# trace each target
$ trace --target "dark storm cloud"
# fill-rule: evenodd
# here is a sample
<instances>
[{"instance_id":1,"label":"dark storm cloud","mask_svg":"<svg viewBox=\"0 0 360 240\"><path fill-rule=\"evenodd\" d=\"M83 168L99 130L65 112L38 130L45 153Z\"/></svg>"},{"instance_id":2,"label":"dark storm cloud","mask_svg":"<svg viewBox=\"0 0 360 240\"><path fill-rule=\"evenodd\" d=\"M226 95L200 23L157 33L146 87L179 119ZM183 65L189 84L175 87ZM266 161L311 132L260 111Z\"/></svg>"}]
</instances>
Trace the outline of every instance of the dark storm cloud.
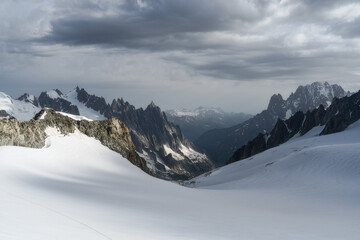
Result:
<instances>
[{"instance_id":1,"label":"dark storm cloud","mask_svg":"<svg viewBox=\"0 0 360 240\"><path fill-rule=\"evenodd\" d=\"M118 10L117 14L102 15L107 9L93 3L87 5L83 3L81 6L75 5L82 10L80 16L72 13L76 10L66 11L60 11L65 15L51 22L52 30L45 36L37 40L41 42L50 43L58 43L66 45L99 45L107 47L119 47L154 50L183 49L188 49L194 47L193 44L199 36L195 36L191 34L230 30L243 24L253 22L259 20L263 16L267 6L266 1L255 1L251 4L245 3L241 4L236 0L222 1L218 0L209 2L205 0L190 1L176 0L143 0L139 5L137 1L129 0L115 6ZM205 47L198 44L199 49ZM102 16L95 16L99 14Z\"/></svg>"},{"instance_id":2,"label":"dark storm cloud","mask_svg":"<svg viewBox=\"0 0 360 240\"><path fill-rule=\"evenodd\" d=\"M284 3L277 1L259 1L215 0L210 2L206 0L147 0L137 1L133 0L117 1L64 1L58 5L58 11L59 17L51 21L51 30L44 36L35 41L44 44L60 44L70 46L84 46L91 45L103 48L120 48L151 51L156 52L181 51L188 56L178 57L164 54L163 59L178 63L201 74L218 79L248 80L295 78L293 76L317 74L327 68L322 64L321 57L317 58L316 54L311 58L302 56L301 51L322 51L326 53L328 49L320 50L326 47L327 42L320 41L317 36L302 42L296 39L297 29L303 26L313 26L325 29L320 35L325 34L340 35L344 37L357 37L360 31L358 22L348 23L340 22L336 19L329 19L328 14L331 10L353 2L345 0L316 0L288 1ZM238 41L235 36L233 40L224 40L224 36L219 37L216 33L241 36L252 35L262 35L264 39L254 42L250 39L244 42ZM276 18L276 11L280 11L290 7L291 12L288 16ZM258 23L270 18L270 24L259 28ZM306 29L302 31L305 38L311 37L312 33ZM280 6L280 10L271 9L272 5ZM192 61L204 54L200 62Z\"/></svg>"}]
</instances>

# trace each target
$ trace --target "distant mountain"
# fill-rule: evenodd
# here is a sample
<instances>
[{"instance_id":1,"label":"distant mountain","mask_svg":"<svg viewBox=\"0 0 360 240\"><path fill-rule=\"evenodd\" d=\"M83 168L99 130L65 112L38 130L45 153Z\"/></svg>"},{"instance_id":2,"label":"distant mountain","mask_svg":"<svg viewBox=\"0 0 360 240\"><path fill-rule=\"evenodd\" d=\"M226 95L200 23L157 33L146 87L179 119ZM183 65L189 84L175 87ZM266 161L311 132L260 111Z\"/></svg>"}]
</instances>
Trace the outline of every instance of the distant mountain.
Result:
<instances>
[{"instance_id":1,"label":"distant mountain","mask_svg":"<svg viewBox=\"0 0 360 240\"><path fill-rule=\"evenodd\" d=\"M249 157L284 143L296 135L302 136L314 128L320 125L322 129L319 135L325 135L340 132L346 129L351 124L359 120L360 118L360 91L350 96L346 96L342 98L335 98L330 106L326 110L322 104L316 109L304 113L300 111L295 114L288 119L279 119L270 133L259 133L259 135L237 150L228 161L229 164Z\"/></svg>"},{"instance_id":2,"label":"distant mountain","mask_svg":"<svg viewBox=\"0 0 360 240\"><path fill-rule=\"evenodd\" d=\"M294 93L292 93L285 101L280 94L276 94L271 97L267 109L258 114L246 121L233 127L208 131L199 137L195 142L198 147L205 150L216 164L220 166L224 165L236 150L258 135L259 133L266 132L270 132L275 125L278 118L282 119L286 119L290 117L298 111L304 111L313 110L321 104L326 108L330 105L334 97L340 98L350 94L344 91L338 84L331 85L326 82L322 83L318 82L313 83L305 86L299 86Z\"/></svg>"},{"instance_id":3,"label":"distant mountain","mask_svg":"<svg viewBox=\"0 0 360 240\"><path fill-rule=\"evenodd\" d=\"M38 98L39 104L42 108L47 107L47 108L51 108L57 111L78 115L80 114L77 106L72 104L71 102L66 99L66 97L60 90L56 89L57 90L51 90L46 92L42 92Z\"/></svg>"},{"instance_id":4,"label":"distant mountain","mask_svg":"<svg viewBox=\"0 0 360 240\"><path fill-rule=\"evenodd\" d=\"M38 107L36 98L34 96L27 94L22 95L18 100L14 99L8 95L4 93L0 92L0 119L3 118L7 118L16 117L17 119L21 121L25 121L29 120L34 117L35 114L40 111L40 108Z\"/></svg>"},{"instance_id":5,"label":"distant mountain","mask_svg":"<svg viewBox=\"0 0 360 240\"><path fill-rule=\"evenodd\" d=\"M210 108L200 107L193 110L181 109L183 110L169 110L165 111L169 121L179 125L184 135L189 139L193 141L204 133L209 130L230 127L245 121L246 120L253 116L252 115L243 113L228 113L219 108Z\"/></svg>"},{"instance_id":6,"label":"distant mountain","mask_svg":"<svg viewBox=\"0 0 360 240\"><path fill-rule=\"evenodd\" d=\"M103 120L110 117L115 117L126 124L129 129L132 140L139 155L145 159L147 163L147 167L152 171L152 174L160 178L175 180L183 180L191 178L209 170L213 169L214 165L207 155L201 152L195 147L191 141L184 137L179 127L173 124L168 121L164 112L152 102L145 110L141 108L137 109L129 103L121 99L114 99L111 104L107 103L104 98L89 94L83 89L77 88L65 95L58 89L42 92L38 98L27 94L22 95L18 100L14 100L5 94L0 95L0 117L7 118L14 117L22 121L29 120L42 108L51 108L57 111L76 115L80 115L93 120Z\"/></svg>"}]
</instances>

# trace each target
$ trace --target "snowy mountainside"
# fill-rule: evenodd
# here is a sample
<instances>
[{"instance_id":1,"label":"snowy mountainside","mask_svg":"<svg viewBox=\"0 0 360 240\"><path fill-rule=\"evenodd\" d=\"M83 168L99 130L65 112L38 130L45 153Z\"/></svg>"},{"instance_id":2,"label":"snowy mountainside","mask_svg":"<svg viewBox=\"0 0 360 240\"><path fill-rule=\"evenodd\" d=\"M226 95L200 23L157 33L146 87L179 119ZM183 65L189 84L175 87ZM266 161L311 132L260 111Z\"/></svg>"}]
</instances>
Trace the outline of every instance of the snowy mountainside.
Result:
<instances>
[{"instance_id":1,"label":"snowy mountainside","mask_svg":"<svg viewBox=\"0 0 360 240\"><path fill-rule=\"evenodd\" d=\"M220 108L211 108L199 107L193 110L184 109L180 110L169 110L165 111L169 121L179 125L185 136L191 140L194 140L207 131L212 129L223 128L233 126L242 122L250 118L251 116L250 114L240 113L229 113L224 111Z\"/></svg>"},{"instance_id":2,"label":"snowy mountainside","mask_svg":"<svg viewBox=\"0 0 360 240\"><path fill-rule=\"evenodd\" d=\"M321 195L334 197L334 199L339 200L343 197L351 201L360 196L360 192L356 187L360 182L360 121L357 121L341 132L328 135L319 135L323 130L325 126L319 126L314 128L302 136L296 135L287 142L277 147L269 149L263 152L246 159L228 165L200 176L192 180L189 184L194 187L224 189L251 189L255 187L263 189L286 189L297 194L303 193Z\"/></svg>"},{"instance_id":3,"label":"snowy mountainside","mask_svg":"<svg viewBox=\"0 0 360 240\"><path fill-rule=\"evenodd\" d=\"M0 119L3 117L14 117L22 121L27 121L31 119L35 116L36 113L40 111L40 108L34 105L35 98L29 97L34 100L33 101L33 102L24 101L20 100L16 100L4 93L0 92L0 111L2 110L4 115L0 115Z\"/></svg>"},{"instance_id":4,"label":"snowy mountainside","mask_svg":"<svg viewBox=\"0 0 360 240\"><path fill-rule=\"evenodd\" d=\"M21 117L19 112L12 112L14 118L25 120L30 120L40 109L33 104L37 104L42 107L51 108L59 112L80 116L77 120L85 119L92 120L103 120L110 117L115 117L125 123L129 128L132 140L138 153L143 156L148 164L148 167L152 169L154 175L160 178L175 180L181 180L188 179L205 172L211 170L214 166L211 160L203 153L196 148L191 141L184 137L179 127L176 126L168 121L164 112L152 102L146 109L137 109L129 103L121 99L114 99L112 103L108 104L103 97L99 97L88 93L83 89L77 87L65 95L59 89L43 91L38 98L25 94L20 98L25 105L37 110L27 114L25 119ZM4 117L9 115L5 110L0 115ZM166 147L171 150L166 152ZM15 101L10 101L10 105ZM0 105L0 111L2 110Z\"/></svg>"},{"instance_id":5,"label":"snowy mountainside","mask_svg":"<svg viewBox=\"0 0 360 240\"><path fill-rule=\"evenodd\" d=\"M257 137L253 139L243 146L234 152L234 153L227 163L238 161L279 145L287 141L297 134L301 136L317 126L323 126L323 131L319 134L324 135L343 131L345 129L351 124L360 119L360 91L350 96L346 96L342 98L334 98L330 106L326 110L322 104L316 109L304 113L300 110L288 119L279 119L270 133L259 133Z\"/></svg>"},{"instance_id":6,"label":"snowy mountainside","mask_svg":"<svg viewBox=\"0 0 360 240\"><path fill-rule=\"evenodd\" d=\"M59 134L54 131L47 139L46 148L38 149L4 146L0 148L0 239L22 240L27 239L95 239L177 239L181 240L204 239L210 240L241 239L253 240L286 239L349 240L356 239L360 233L358 226L360 219L359 187L360 181L360 123L356 122L343 132L324 136L316 136L322 129L314 129L301 137L296 137L290 142L260 154L251 159L229 165L195 179L192 185L199 188L188 188L154 178L141 171L118 154L111 151L96 140L76 131L65 136Z\"/></svg>"},{"instance_id":7,"label":"snowy mountainside","mask_svg":"<svg viewBox=\"0 0 360 240\"><path fill-rule=\"evenodd\" d=\"M65 95L65 99L67 100L78 107L79 113L80 116L84 116L90 119L95 120L102 120L106 119L106 118L103 113L102 113L98 110L90 109L92 108L87 107L85 103L79 101L78 98L77 89L73 89L73 90L69 92Z\"/></svg>"},{"instance_id":8,"label":"snowy mountainside","mask_svg":"<svg viewBox=\"0 0 360 240\"><path fill-rule=\"evenodd\" d=\"M340 98L350 95L350 92L345 92L339 85L335 84L332 85L327 82L316 82L303 86L299 86L294 93L291 93L289 97L285 100L283 100L281 94L275 95L271 98L267 109L271 111L281 119L287 119L294 114L299 111L305 112L309 110L313 110L322 104L325 108L329 107L332 101L335 97Z\"/></svg>"},{"instance_id":9,"label":"snowy mountainside","mask_svg":"<svg viewBox=\"0 0 360 240\"><path fill-rule=\"evenodd\" d=\"M278 118L282 119L286 119L290 117L298 111L306 112L306 111L316 109L319 105L323 105L325 108L330 105L334 97L340 98L348 95L351 93L345 91L337 84L332 85L326 82L315 82L308 85L298 87L295 92L291 94L285 101L280 94L274 94L270 100L267 109L256 115L243 123L227 128L211 130L206 132L197 139L195 143L199 148L204 149L218 166L224 165L237 149L244 145L250 140L256 137L259 133L266 132L270 132L276 124Z\"/></svg>"},{"instance_id":10,"label":"snowy mountainside","mask_svg":"<svg viewBox=\"0 0 360 240\"><path fill-rule=\"evenodd\" d=\"M93 137L101 142L105 146L119 154L144 171L151 174L148 168L147 168L145 160L136 154L134 145L131 139L129 130L124 123L113 117L102 121L89 121L83 117L69 114L67 113L58 113L52 109L46 108L37 113L31 121L23 121L21 122L16 119L4 119L0 121L0 146L18 146L36 148L42 148L47 146L46 139L49 136L48 131L49 128L58 130L63 135L71 134L78 131L90 137Z\"/></svg>"},{"instance_id":11,"label":"snowy mountainside","mask_svg":"<svg viewBox=\"0 0 360 240\"><path fill-rule=\"evenodd\" d=\"M52 90L50 90L42 92L38 98L39 105L43 108L51 108L55 110L56 111L68 113L75 115L80 115L78 107L70 102L70 101L66 99L66 97L60 90L56 89Z\"/></svg>"}]
</instances>

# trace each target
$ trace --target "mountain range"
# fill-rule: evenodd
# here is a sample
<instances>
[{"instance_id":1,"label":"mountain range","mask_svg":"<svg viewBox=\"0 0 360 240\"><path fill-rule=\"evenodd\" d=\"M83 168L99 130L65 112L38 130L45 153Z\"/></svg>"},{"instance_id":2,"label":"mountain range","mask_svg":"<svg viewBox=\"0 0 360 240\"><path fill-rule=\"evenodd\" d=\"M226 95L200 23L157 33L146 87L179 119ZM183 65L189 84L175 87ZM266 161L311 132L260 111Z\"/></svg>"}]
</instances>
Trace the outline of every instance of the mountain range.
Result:
<instances>
[{"instance_id":1,"label":"mountain range","mask_svg":"<svg viewBox=\"0 0 360 240\"><path fill-rule=\"evenodd\" d=\"M244 122L228 128L211 130L203 134L194 142L200 149L204 149L218 167L225 164L237 149L244 145L250 140L254 138L260 133L270 132L275 125L278 119L287 119L300 110L304 112L314 109L320 105L322 105L326 108L330 105L334 97L340 98L349 95L350 93L344 91L342 87L336 84L332 85L326 82L315 82L308 85L298 87L295 92L291 93L285 101L280 94L274 94L270 100L267 109Z\"/></svg>"},{"instance_id":2,"label":"mountain range","mask_svg":"<svg viewBox=\"0 0 360 240\"><path fill-rule=\"evenodd\" d=\"M87 239L91 240L106 239L238 239L259 240L278 239L300 239L353 240L359 236L360 206L359 198L360 170L360 100L359 93L334 99L329 107L320 106L305 113L297 112L287 119L279 119L270 133L260 136L275 146L250 157L210 171L180 184L154 178L144 159L139 157L131 140L130 131L123 122L113 116L107 119L92 120L86 117L43 108L29 121L19 121L9 115L15 113L25 118L26 111L33 110L35 98L29 97L29 102L12 99L3 94L0 100L4 107L0 128L0 145L0 239ZM104 118L105 109L93 110L72 100L81 114L87 111L95 117ZM58 102L61 107L76 109L67 104ZM99 103L89 96L87 104Z\"/></svg>"},{"instance_id":3,"label":"mountain range","mask_svg":"<svg viewBox=\"0 0 360 240\"><path fill-rule=\"evenodd\" d=\"M169 110L165 111L169 121L179 125L184 135L190 140L194 141L200 136L204 133L209 130L230 127L245 121L246 120L253 116L245 113L229 113L224 111L220 108L211 108L199 107L193 110L184 109L178 110Z\"/></svg>"},{"instance_id":4,"label":"mountain range","mask_svg":"<svg viewBox=\"0 0 360 240\"><path fill-rule=\"evenodd\" d=\"M271 148L275 147L288 141L293 137L302 136L314 128L318 126L322 128L322 131L318 135L325 135L340 132L346 129L350 125L360 119L360 91L350 96L346 96L342 98L334 98L330 106L326 110L322 104L317 108L311 111L309 110L305 113L300 111L296 113L288 119L279 119L270 133L259 133L259 135L237 150L229 160L228 163L235 162L247 158Z\"/></svg>"},{"instance_id":5,"label":"mountain range","mask_svg":"<svg viewBox=\"0 0 360 240\"><path fill-rule=\"evenodd\" d=\"M185 180L210 170L214 167L211 161L205 154L198 151L191 141L184 137L179 127L168 121L164 112L152 102L146 109L137 109L132 105L122 99L114 99L111 104L107 103L104 98L89 94L83 89L77 87L72 91L64 95L59 89L42 92L38 98L34 96L26 93L15 100L2 92L0 96L0 108L2 111L0 114L4 117L13 117L19 120L24 121L32 119L36 113L40 112L42 108L51 108L56 111L84 117L91 120L103 120L110 117L114 117L125 123L129 129L132 141L138 154L146 160L147 166L154 175L160 178L175 180Z\"/></svg>"}]
</instances>

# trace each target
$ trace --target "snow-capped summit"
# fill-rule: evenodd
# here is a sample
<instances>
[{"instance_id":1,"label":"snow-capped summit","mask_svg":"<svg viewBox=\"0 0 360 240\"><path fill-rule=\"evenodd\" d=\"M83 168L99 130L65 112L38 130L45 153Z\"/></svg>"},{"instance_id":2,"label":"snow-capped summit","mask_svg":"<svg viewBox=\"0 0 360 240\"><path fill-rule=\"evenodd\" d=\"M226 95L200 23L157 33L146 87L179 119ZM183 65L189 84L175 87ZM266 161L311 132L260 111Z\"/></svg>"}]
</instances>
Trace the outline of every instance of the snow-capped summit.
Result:
<instances>
[{"instance_id":1,"label":"snow-capped summit","mask_svg":"<svg viewBox=\"0 0 360 240\"><path fill-rule=\"evenodd\" d=\"M284 103L284 108L283 112L278 116L281 118L289 118L293 114L298 111L304 111L302 112L310 111L316 108L320 105L322 105L326 108L331 105L332 100L336 97L340 98L346 96L350 94L349 92L345 92L343 88L336 84L331 85L327 82L316 82L303 86L299 86L294 93L291 93L287 100ZM283 115L285 111L285 116Z\"/></svg>"},{"instance_id":2,"label":"snow-capped summit","mask_svg":"<svg viewBox=\"0 0 360 240\"><path fill-rule=\"evenodd\" d=\"M38 99L39 103L39 104L42 108L46 107L51 108L57 111L62 112L68 113L76 115L80 115L79 110L77 106L72 104L71 102L67 100L63 93L60 90L56 89L55 90L51 90L47 91L41 93Z\"/></svg>"},{"instance_id":3,"label":"snow-capped summit","mask_svg":"<svg viewBox=\"0 0 360 240\"><path fill-rule=\"evenodd\" d=\"M0 118L7 117L16 117L18 120L25 121L29 120L34 117L35 114L41 109L29 101L17 100L14 99L8 95L4 93L0 92L0 112L1 110ZM36 100L35 97L33 102ZM31 97L28 98L31 99Z\"/></svg>"},{"instance_id":4,"label":"snow-capped summit","mask_svg":"<svg viewBox=\"0 0 360 240\"><path fill-rule=\"evenodd\" d=\"M63 94L60 90L56 89L52 89L54 90L50 90L45 92L48 97L53 98L51 99L63 98L64 95Z\"/></svg>"},{"instance_id":5,"label":"snow-capped summit","mask_svg":"<svg viewBox=\"0 0 360 240\"><path fill-rule=\"evenodd\" d=\"M37 107L39 107L39 104L37 98L33 95L27 94L29 93L24 93L24 94L20 96L17 100L27 102L32 104Z\"/></svg>"}]
</instances>

